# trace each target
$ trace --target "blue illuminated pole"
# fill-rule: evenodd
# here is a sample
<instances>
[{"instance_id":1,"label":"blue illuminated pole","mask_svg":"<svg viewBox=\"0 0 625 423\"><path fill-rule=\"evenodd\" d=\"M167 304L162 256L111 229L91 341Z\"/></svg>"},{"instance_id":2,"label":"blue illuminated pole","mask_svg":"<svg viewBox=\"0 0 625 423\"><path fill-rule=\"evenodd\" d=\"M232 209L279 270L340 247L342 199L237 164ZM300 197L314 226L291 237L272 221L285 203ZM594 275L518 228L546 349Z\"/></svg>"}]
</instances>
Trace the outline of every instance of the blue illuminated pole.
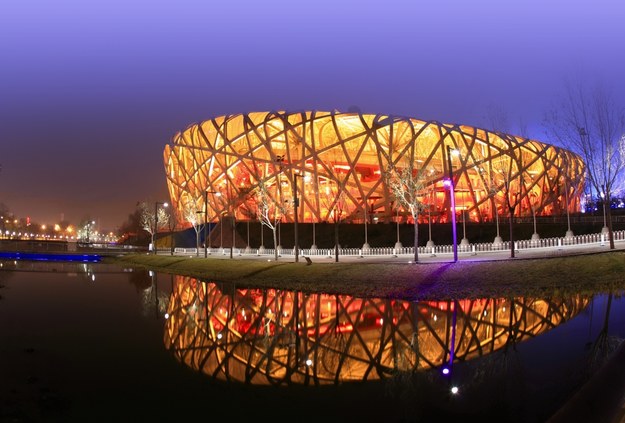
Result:
<instances>
[{"instance_id":1,"label":"blue illuminated pole","mask_svg":"<svg viewBox=\"0 0 625 423\"><path fill-rule=\"evenodd\" d=\"M449 179L448 181L450 193L451 210L452 230L453 253L454 257L453 261L458 262L457 236L456 219L455 192L454 188L453 175L451 160L451 148L448 144L446 147L447 155L447 159Z\"/></svg>"},{"instance_id":2,"label":"blue illuminated pole","mask_svg":"<svg viewBox=\"0 0 625 423\"><path fill-rule=\"evenodd\" d=\"M452 333L451 334L450 352L448 366L449 364L450 371L452 367L455 355L455 342L456 334L457 312L458 302L453 300L453 310L451 328Z\"/></svg>"}]
</instances>

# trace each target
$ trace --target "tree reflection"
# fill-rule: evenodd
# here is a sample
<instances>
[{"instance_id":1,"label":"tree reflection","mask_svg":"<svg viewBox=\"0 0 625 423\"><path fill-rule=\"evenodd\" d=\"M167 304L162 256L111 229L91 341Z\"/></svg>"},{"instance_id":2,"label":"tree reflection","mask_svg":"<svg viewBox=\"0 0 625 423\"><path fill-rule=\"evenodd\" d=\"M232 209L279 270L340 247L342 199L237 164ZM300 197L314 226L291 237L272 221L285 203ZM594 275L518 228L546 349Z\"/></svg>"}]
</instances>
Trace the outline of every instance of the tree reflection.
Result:
<instances>
[{"instance_id":1,"label":"tree reflection","mask_svg":"<svg viewBox=\"0 0 625 423\"><path fill-rule=\"evenodd\" d=\"M165 315L169 301L169 295L158 288L158 277L155 271L135 271L131 276L130 281L136 286L138 290L141 289L143 309L143 314L147 316L153 311L155 316L157 319L164 315ZM148 282L150 286L144 287Z\"/></svg>"},{"instance_id":2,"label":"tree reflection","mask_svg":"<svg viewBox=\"0 0 625 423\"><path fill-rule=\"evenodd\" d=\"M607 297L606 309L602 327L597 337L591 346L588 361L587 371L589 376L593 374L605 363L606 363L620 345L623 339L615 336L609 336L608 331L609 319L613 297L613 292L610 292Z\"/></svg>"}]
</instances>

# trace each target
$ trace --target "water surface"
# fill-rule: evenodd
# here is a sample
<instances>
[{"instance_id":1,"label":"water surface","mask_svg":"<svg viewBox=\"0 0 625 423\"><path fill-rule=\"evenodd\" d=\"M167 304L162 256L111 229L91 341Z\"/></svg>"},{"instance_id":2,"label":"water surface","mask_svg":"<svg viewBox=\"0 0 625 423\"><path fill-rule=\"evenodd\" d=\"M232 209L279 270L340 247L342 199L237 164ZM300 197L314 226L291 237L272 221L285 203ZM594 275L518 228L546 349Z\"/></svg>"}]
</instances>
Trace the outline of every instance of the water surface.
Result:
<instances>
[{"instance_id":1,"label":"water surface","mask_svg":"<svg viewBox=\"0 0 625 423\"><path fill-rule=\"evenodd\" d=\"M623 301L618 295L574 296L563 298L502 298L437 302L415 302L271 290L254 290L193 279L90 263L38 264L5 261L0 274L0 344L0 421L180 421L191 418L236 418L311 421L430 421L470 415L486 421L542 421L559 408L625 335Z\"/></svg>"}]
</instances>

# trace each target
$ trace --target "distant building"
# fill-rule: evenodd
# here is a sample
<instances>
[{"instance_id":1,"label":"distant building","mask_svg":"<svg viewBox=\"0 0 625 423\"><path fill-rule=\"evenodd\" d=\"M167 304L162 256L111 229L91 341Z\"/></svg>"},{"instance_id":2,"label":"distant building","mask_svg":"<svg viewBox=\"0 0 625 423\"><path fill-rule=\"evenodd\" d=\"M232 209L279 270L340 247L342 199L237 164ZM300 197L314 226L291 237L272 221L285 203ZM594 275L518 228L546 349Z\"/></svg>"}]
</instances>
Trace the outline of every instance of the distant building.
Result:
<instances>
[{"instance_id":1,"label":"distant building","mask_svg":"<svg viewBox=\"0 0 625 423\"><path fill-rule=\"evenodd\" d=\"M516 216L532 216L532 206L538 216L578 211L584 182L584 164L579 156L567 150L537 141L463 125L446 124L394 116L353 113L307 111L303 112L264 112L221 116L191 126L174 136L172 144L165 147L164 156L169 192L174 206L182 219L185 211L203 212L206 197L209 220L217 220L221 214L234 214L238 220L255 219L257 208L255 194L260 184L264 185L275 201L286 204L292 201L296 182L298 189L300 222L333 221L333 211L340 207L344 221L357 223L365 221L365 212L369 221L410 220L410 213L398 208L386 185L383 175L391 164L400 167L410 161L425 173L423 201L427 206L421 217L426 222L429 215L434 221L445 222L450 220L450 192L444 183L448 176L447 146L459 152L451 158L457 214L464 212L467 220L479 222L493 220L496 212L501 216L508 216L507 195L516 206ZM293 221L292 210L283 217L284 221Z\"/></svg>"}]
</instances>

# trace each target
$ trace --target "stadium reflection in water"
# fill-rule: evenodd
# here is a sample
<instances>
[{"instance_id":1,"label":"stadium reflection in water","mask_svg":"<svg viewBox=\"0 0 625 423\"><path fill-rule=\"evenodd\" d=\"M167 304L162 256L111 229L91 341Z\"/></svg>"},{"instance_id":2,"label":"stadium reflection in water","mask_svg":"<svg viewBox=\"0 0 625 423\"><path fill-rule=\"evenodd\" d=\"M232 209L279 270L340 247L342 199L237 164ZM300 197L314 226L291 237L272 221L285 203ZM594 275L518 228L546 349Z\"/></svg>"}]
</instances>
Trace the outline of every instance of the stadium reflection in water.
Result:
<instances>
[{"instance_id":1,"label":"stadium reflection in water","mask_svg":"<svg viewBox=\"0 0 625 423\"><path fill-rule=\"evenodd\" d=\"M357 298L345 295L311 294L271 289L237 289L233 286L202 282L190 277L176 276L168 306L164 344L182 363L217 379L263 385L301 384L308 385L338 384L343 382L379 380L392 377L397 371L406 372L435 369L448 374L456 362L469 360L495 352L545 332L575 316L589 304L590 298L579 295L564 299L515 298L412 302L391 299Z\"/></svg>"}]
</instances>

